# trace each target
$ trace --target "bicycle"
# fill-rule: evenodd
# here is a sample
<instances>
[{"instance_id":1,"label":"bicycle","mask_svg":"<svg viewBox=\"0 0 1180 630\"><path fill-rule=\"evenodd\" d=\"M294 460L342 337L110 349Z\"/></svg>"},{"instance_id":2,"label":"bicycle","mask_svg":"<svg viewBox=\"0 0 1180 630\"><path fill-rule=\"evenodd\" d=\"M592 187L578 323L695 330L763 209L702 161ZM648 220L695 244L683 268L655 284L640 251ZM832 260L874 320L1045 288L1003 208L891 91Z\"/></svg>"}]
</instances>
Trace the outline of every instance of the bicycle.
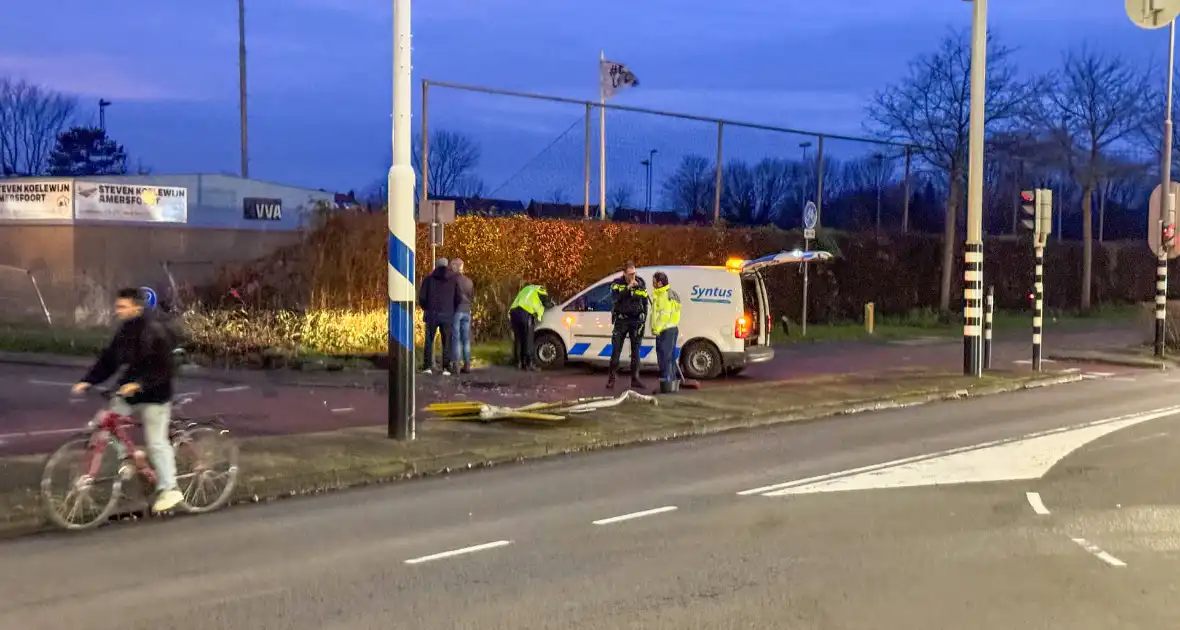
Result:
<instances>
[{"instance_id":1,"label":"bicycle","mask_svg":"<svg viewBox=\"0 0 1180 630\"><path fill-rule=\"evenodd\" d=\"M47 517L57 527L68 530L87 530L107 522L126 496L123 484L138 478L142 495L147 500L155 487L157 476L143 449L138 447L129 436L129 430L139 425L134 418L116 413L105 407L98 411L82 432L68 439L47 459L40 487L43 506ZM178 486L185 498L178 510L195 514L211 512L222 507L229 501L236 486L238 474L238 447L218 418L195 420L184 417L179 410L193 401L191 397L174 399L169 438L176 453ZM228 467L222 474L228 483L206 504L198 500L205 495L206 482L213 477L203 444L212 444L226 450ZM73 505L65 515L56 508L53 498L53 474L58 468L80 464L82 471L76 474L72 468L68 474L68 492L60 504L65 505L73 498ZM77 508L84 499L98 509L90 520L75 520ZM93 391L108 401L119 396L115 391L99 389ZM91 496L109 484L109 498L96 501ZM114 472L103 466L107 455L113 452L116 457ZM191 464L181 464L191 458Z\"/></svg>"}]
</instances>

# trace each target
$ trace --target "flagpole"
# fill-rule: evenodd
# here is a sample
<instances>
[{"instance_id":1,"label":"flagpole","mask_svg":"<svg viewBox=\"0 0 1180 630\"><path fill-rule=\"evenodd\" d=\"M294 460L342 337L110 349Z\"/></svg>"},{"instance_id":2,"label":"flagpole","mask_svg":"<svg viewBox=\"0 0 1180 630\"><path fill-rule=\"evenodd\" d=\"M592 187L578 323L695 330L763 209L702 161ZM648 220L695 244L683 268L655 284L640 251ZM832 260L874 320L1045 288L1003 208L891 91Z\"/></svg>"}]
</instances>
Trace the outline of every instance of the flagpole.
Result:
<instances>
[{"instance_id":1,"label":"flagpole","mask_svg":"<svg viewBox=\"0 0 1180 630\"><path fill-rule=\"evenodd\" d=\"M605 58L604 50L600 50L599 82L600 92L599 125L599 210L600 220L606 221L606 139L605 126L606 122L605 109L606 98L602 76L602 69Z\"/></svg>"}]
</instances>

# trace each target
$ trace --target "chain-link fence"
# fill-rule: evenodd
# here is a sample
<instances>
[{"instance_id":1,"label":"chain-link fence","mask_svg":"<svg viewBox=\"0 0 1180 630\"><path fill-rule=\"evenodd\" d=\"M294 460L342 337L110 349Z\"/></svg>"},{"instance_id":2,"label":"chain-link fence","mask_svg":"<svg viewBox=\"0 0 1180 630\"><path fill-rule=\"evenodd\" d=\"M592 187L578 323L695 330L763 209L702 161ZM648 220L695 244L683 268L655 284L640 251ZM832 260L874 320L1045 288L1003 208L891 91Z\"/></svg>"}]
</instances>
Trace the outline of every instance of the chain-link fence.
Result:
<instances>
[{"instance_id":1,"label":"chain-link fence","mask_svg":"<svg viewBox=\"0 0 1180 630\"><path fill-rule=\"evenodd\" d=\"M521 212L552 218L607 218L643 222L725 222L746 225L773 223L788 228L800 226L805 202L814 200L820 212L820 223L829 227L899 231L909 230L913 148L903 144L545 95L427 80L423 81L421 129L417 139L418 197L468 199L470 206L494 206L500 213Z\"/></svg>"}]
</instances>

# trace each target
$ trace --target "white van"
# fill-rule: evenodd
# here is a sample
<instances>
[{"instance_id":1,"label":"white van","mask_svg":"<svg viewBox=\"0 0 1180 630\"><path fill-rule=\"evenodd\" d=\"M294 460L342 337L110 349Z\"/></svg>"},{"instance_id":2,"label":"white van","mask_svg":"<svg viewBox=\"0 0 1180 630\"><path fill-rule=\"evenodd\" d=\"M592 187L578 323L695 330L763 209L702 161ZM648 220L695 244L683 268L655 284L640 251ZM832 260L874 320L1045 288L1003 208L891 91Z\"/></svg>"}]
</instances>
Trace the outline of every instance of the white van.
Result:
<instances>
[{"instance_id":1,"label":"white van","mask_svg":"<svg viewBox=\"0 0 1180 630\"><path fill-rule=\"evenodd\" d=\"M774 353L770 338L772 319L766 287L761 271L776 265L829 260L832 254L821 251L804 252L796 250L749 260L732 259L723 266L656 266L637 268L637 273L646 282L649 292L653 289L652 275L659 270L667 274L671 288L679 294L682 304L676 353L685 376L694 379L713 379L725 372L735 374L748 365L772 360ZM548 309L536 328L536 365L543 369L556 369L573 362L607 365L612 351L610 314L612 298L609 286L622 272L602 279L555 308ZM655 339L651 332L649 317L640 350L641 367L656 367ZM630 349L624 347L620 357L622 367L629 363Z\"/></svg>"}]
</instances>

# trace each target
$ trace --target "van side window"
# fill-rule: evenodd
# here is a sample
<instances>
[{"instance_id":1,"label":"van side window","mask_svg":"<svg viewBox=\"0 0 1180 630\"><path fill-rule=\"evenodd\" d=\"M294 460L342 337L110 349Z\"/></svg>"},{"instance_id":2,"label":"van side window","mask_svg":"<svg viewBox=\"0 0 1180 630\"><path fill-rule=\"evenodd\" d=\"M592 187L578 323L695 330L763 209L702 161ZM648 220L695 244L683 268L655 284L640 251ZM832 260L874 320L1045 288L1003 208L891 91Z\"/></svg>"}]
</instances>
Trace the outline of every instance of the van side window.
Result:
<instances>
[{"instance_id":1,"label":"van side window","mask_svg":"<svg viewBox=\"0 0 1180 630\"><path fill-rule=\"evenodd\" d=\"M612 304L612 296L610 290L610 283L606 282L592 288L576 298L562 310L569 312L610 312Z\"/></svg>"}]
</instances>

